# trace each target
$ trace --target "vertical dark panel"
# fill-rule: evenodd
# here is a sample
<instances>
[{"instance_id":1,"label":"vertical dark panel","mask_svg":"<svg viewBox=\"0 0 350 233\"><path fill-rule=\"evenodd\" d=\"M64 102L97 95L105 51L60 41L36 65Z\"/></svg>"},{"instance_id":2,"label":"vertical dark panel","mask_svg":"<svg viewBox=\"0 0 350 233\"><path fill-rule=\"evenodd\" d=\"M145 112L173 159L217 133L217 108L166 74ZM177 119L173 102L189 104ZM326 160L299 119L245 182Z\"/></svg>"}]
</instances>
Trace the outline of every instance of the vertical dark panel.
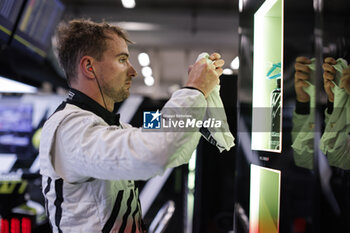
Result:
<instances>
[{"instance_id":1,"label":"vertical dark panel","mask_svg":"<svg viewBox=\"0 0 350 233\"><path fill-rule=\"evenodd\" d=\"M320 232L350 232L350 178L348 169L338 167L332 163L330 168L332 175L328 181L322 174L325 172L319 169L319 176L321 187L320 203L319 226ZM349 12L350 6L350 2L346 0L339 0L329 1L323 0L323 6L319 13L321 17L318 27L322 33L319 36L322 42L319 46L320 54L323 58L332 57L335 59L342 58L350 62L350 17ZM323 80L321 80L318 91L319 95L326 97L326 96L323 86ZM318 103L324 107L327 104L324 102ZM325 156L320 150L318 156ZM340 164L346 164L346 161L339 161ZM325 158L331 157L333 155L327 154ZM322 122L325 119L321 118Z\"/></svg>"},{"instance_id":2,"label":"vertical dark panel","mask_svg":"<svg viewBox=\"0 0 350 233\"><path fill-rule=\"evenodd\" d=\"M234 146L229 152L225 151L220 153L218 149L202 138L197 148L196 177L193 228L193 233L226 232L232 229L232 225L234 202L234 173L236 154L236 149ZM220 93L225 109L229 126L231 131L235 138L237 138L236 110L237 92L237 75L223 75L221 78L221 89Z\"/></svg>"},{"instance_id":3,"label":"vertical dark panel","mask_svg":"<svg viewBox=\"0 0 350 233\"><path fill-rule=\"evenodd\" d=\"M312 202L314 197L313 192L314 177L312 171L308 169L296 166L294 159L291 134L293 125L292 121L296 100L294 84L294 68L295 60L298 56L315 57L314 24L314 17L313 0L303 1L284 0L284 53L283 62L284 66L283 95L282 152L281 154L269 152L257 151L251 151L250 141L252 104L251 97L253 70L253 66L252 62L254 53L253 48L254 27L253 22L255 13L264 1L256 0L251 1L243 1L246 3L240 15L240 69L238 78L239 82L239 101L240 111L238 124L240 126L244 125L248 132L246 139L239 138L241 142L238 148L236 164L235 179L236 203L242 206L247 218L249 217L250 173L250 163L254 164L258 163L262 166L282 171L281 172L280 222L280 232L286 233L303 232L313 232L312 212L313 210ZM242 226L242 219L236 218L236 232L244 233L245 227Z\"/></svg>"}]
</instances>

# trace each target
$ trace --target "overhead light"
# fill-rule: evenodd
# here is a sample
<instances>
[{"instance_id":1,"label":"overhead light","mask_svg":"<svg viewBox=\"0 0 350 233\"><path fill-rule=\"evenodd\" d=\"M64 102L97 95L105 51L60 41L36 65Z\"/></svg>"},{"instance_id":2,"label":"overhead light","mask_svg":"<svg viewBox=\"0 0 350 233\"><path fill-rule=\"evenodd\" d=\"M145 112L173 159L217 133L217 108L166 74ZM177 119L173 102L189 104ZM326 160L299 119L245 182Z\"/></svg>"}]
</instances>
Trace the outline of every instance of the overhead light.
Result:
<instances>
[{"instance_id":1,"label":"overhead light","mask_svg":"<svg viewBox=\"0 0 350 233\"><path fill-rule=\"evenodd\" d=\"M172 93L180 89L182 87L178 84L174 84L168 87L168 93Z\"/></svg>"},{"instance_id":2,"label":"overhead light","mask_svg":"<svg viewBox=\"0 0 350 233\"><path fill-rule=\"evenodd\" d=\"M161 27L157 24L152 23L136 22L111 22L112 25L116 25L128 31L150 31L159 30Z\"/></svg>"},{"instance_id":3,"label":"overhead light","mask_svg":"<svg viewBox=\"0 0 350 233\"><path fill-rule=\"evenodd\" d=\"M152 75L152 71L151 67L147 66L146 66L142 68L141 71L142 75L145 77L153 76Z\"/></svg>"},{"instance_id":4,"label":"overhead light","mask_svg":"<svg viewBox=\"0 0 350 233\"><path fill-rule=\"evenodd\" d=\"M233 70L229 68L225 68L223 71L223 74L226 75L232 75L233 74Z\"/></svg>"},{"instance_id":5,"label":"overhead light","mask_svg":"<svg viewBox=\"0 0 350 233\"><path fill-rule=\"evenodd\" d=\"M239 57L238 56L234 59L233 59L230 65L230 67L234 70L238 70L239 68Z\"/></svg>"},{"instance_id":6,"label":"overhead light","mask_svg":"<svg viewBox=\"0 0 350 233\"><path fill-rule=\"evenodd\" d=\"M135 1L136 0L122 0L122 3L123 7L128 8L134 8L136 4Z\"/></svg>"},{"instance_id":7,"label":"overhead light","mask_svg":"<svg viewBox=\"0 0 350 233\"><path fill-rule=\"evenodd\" d=\"M144 78L144 82L146 86L153 86L155 81L153 77L151 76L146 77Z\"/></svg>"},{"instance_id":8,"label":"overhead light","mask_svg":"<svg viewBox=\"0 0 350 233\"><path fill-rule=\"evenodd\" d=\"M323 10L323 0L313 0L313 7L316 13L317 12L322 12Z\"/></svg>"},{"instance_id":9,"label":"overhead light","mask_svg":"<svg viewBox=\"0 0 350 233\"><path fill-rule=\"evenodd\" d=\"M37 88L34 87L23 83L8 79L4 77L0 76L0 93L35 93L38 91Z\"/></svg>"},{"instance_id":10,"label":"overhead light","mask_svg":"<svg viewBox=\"0 0 350 233\"><path fill-rule=\"evenodd\" d=\"M244 0L239 0L239 7L238 5L239 9L239 12L242 12L243 10L244 4Z\"/></svg>"},{"instance_id":11,"label":"overhead light","mask_svg":"<svg viewBox=\"0 0 350 233\"><path fill-rule=\"evenodd\" d=\"M143 66L149 66L150 64L150 59L148 54L146 53L140 53L138 56L138 60L140 65Z\"/></svg>"}]
</instances>

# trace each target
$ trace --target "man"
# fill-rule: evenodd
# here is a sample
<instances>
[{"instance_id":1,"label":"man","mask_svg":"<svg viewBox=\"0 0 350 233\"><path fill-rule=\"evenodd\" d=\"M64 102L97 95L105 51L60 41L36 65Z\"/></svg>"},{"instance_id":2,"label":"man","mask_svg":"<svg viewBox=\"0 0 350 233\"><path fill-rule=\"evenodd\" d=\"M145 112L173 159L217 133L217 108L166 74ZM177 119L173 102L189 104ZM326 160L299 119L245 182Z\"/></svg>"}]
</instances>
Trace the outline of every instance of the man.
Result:
<instances>
[{"instance_id":1,"label":"man","mask_svg":"<svg viewBox=\"0 0 350 233\"><path fill-rule=\"evenodd\" d=\"M40 146L40 158L43 193L45 197L47 214L54 232L144 232L141 216L141 208L138 196L138 190L134 185L134 180L144 180L161 173L168 167L174 167L188 162L200 138L199 132L144 132L140 129L119 122L118 116L112 113L115 102L120 102L128 97L132 80L137 74L129 61L128 38L120 28L106 24L99 24L85 20L75 20L58 29L58 44L59 58L71 88L68 99L59 106L43 127ZM188 109L188 113L199 119L203 119L207 105L206 98L218 82L224 62L216 52L210 56L212 63L202 59L191 67L186 87L175 92L165 106L171 109Z\"/></svg>"},{"instance_id":2,"label":"man","mask_svg":"<svg viewBox=\"0 0 350 233\"><path fill-rule=\"evenodd\" d=\"M342 59L337 60L331 57L324 58L323 69L323 73L324 89L327 95L327 107L325 113L325 129L320 141L320 148L326 156L330 165L344 169L350 169L349 153L350 149L349 126L347 119L349 115L348 107L350 102L349 96L350 94L350 69L347 65L346 61ZM309 107L314 105L315 99L310 99L309 95L314 96L315 87L311 84L311 87L306 81L310 82L312 70L309 68L313 61L306 57L296 57L295 70L295 76L296 108L293 117L293 131L292 135L294 154L294 159L297 165L306 168L312 169L313 165L313 158L314 150L313 145L314 137L312 132L314 123L314 111ZM307 87L310 90L306 91ZM295 150L297 147L298 151Z\"/></svg>"},{"instance_id":3,"label":"man","mask_svg":"<svg viewBox=\"0 0 350 233\"><path fill-rule=\"evenodd\" d=\"M323 75L324 83L324 88L326 92L328 97L328 101L332 102L333 104L334 100L334 94L332 90L333 87L334 89L334 84L336 72L335 68L333 66L337 64L337 60L331 57L327 57L324 61L323 67L324 71ZM341 78L339 81L339 87L345 90L345 91L349 96L350 94L350 66L349 66L343 70Z\"/></svg>"}]
</instances>

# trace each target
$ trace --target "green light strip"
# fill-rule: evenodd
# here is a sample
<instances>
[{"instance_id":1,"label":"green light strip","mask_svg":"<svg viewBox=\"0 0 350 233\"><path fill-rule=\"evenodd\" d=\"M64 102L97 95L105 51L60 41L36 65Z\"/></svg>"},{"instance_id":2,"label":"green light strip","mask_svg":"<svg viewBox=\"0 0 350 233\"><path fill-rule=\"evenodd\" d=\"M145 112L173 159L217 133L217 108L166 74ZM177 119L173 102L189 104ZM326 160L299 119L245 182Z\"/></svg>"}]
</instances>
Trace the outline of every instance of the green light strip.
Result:
<instances>
[{"instance_id":1,"label":"green light strip","mask_svg":"<svg viewBox=\"0 0 350 233\"><path fill-rule=\"evenodd\" d=\"M1 25L0 26L0 30L6 33L6 34L11 35L11 31Z\"/></svg>"},{"instance_id":2,"label":"green light strip","mask_svg":"<svg viewBox=\"0 0 350 233\"><path fill-rule=\"evenodd\" d=\"M38 48L23 38L17 35L14 35L14 37L17 41L21 43L32 50L40 55L40 56L45 57L46 57L46 52ZM5 33L10 36L11 35L11 31L4 27L0 25L0 30L4 32Z\"/></svg>"},{"instance_id":3,"label":"green light strip","mask_svg":"<svg viewBox=\"0 0 350 233\"><path fill-rule=\"evenodd\" d=\"M195 178L196 158L196 154L197 154L196 150L195 150L192 155L188 165L188 174L187 191L188 189L187 196L187 221L186 226L185 233L191 233L192 231L193 218L194 208L194 200L195 182Z\"/></svg>"},{"instance_id":4,"label":"green light strip","mask_svg":"<svg viewBox=\"0 0 350 233\"><path fill-rule=\"evenodd\" d=\"M42 50L36 47L26 40L21 37L17 35L14 35L14 38L21 43L32 50L40 55L40 56L45 57L46 55L46 53Z\"/></svg>"}]
</instances>

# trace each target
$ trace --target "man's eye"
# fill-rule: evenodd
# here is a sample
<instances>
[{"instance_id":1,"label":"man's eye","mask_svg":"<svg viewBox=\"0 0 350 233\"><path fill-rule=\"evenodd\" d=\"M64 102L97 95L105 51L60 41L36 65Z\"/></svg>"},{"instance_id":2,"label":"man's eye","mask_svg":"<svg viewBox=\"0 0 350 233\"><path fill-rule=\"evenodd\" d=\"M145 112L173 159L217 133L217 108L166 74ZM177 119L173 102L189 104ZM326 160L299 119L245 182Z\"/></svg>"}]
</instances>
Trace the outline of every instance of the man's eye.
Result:
<instances>
[{"instance_id":1,"label":"man's eye","mask_svg":"<svg viewBox=\"0 0 350 233\"><path fill-rule=\"evenodd\" d=\"M128 60L125 58L121 58L120 57L119 62L124 63Z\"/></svg>"}]
</instances>

